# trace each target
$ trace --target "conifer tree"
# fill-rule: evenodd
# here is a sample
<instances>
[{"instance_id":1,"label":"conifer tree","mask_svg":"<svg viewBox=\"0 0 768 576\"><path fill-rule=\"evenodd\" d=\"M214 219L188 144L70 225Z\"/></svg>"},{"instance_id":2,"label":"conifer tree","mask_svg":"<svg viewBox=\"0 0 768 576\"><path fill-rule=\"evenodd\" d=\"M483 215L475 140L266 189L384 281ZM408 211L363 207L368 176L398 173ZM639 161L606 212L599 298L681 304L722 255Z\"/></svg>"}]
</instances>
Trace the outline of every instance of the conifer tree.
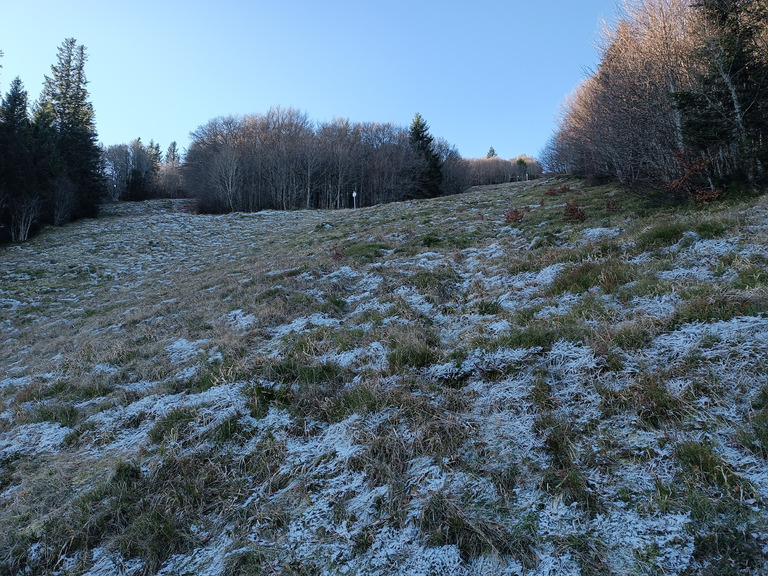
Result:
<instances>
[{"instance_id":1,"label":"conifer tree","mask_svg":"<svg viewBox=\"0 0 768 576\"><path fill-rule=\"evenodd\" d=\"M39 194L34 182L33 151L28 105L28 96L19 77L15 77L7 94L0 105L0 168L0 194L5 200L6 209L3 219L3 225L9 231L13 241L25 241L33 224L38 220L41 204Z\"/></svg>"},{"instance_id":2,"label":"conifer tree","mask_svg":"<svg viewBox=\"0 0 768 576\"><path fill-rule=\"evenodd\" d=\"M70 218L75 201L74 194L74 185L66 178L63 162L59 154L59 134L55 124L55 116L52 106L49 102L39 102L35 107L32 115L31 128L35 186L40 192L43 203L42 219L47 223L57 225L65 224Z\"/></svg>"},{"instance_id":3,"label":"conifer tree","mask_svg":"<svg viewBox=\"0 0 768 576\"><path fill-rule=\"evenodd\" d=\"M176 141L172 141L166 152L165 157L165 164L178 165L181 161L181 156L178 150L178 146Z\"/></svg>"},{"instance_id":4,"label":"conifer tree","mask_svg":"<svg viewBox=\"0 0 768 576\"><path fill-rule=\"evenodd\" d=\"M41 100L50 104L58 134L58 151L63 163L66 177L75 187L75 203L73 217L94 217L104 191L104 182L100 169L100 155L94 121L93 107L88 99L87 81L84 68L87 59L84 46L78 44L74 38L69 38L63 42L58 51L57 63L51 67L52 76L46 76L44 89Z\"/></svg>"},{"instance_id":5,"label":"conifer tree","mask_svg":"<svg viewBox=\"0 0 768 576\"><path fill-rule=\"evenodd\" d=\"M684 133L687 145L697 154L710 159L709 174L719 184L727 184L735 179L742 179L754 184L765 178L768 149L763 136L768 133L768 55L760 51L759 42L768 26L768 10L763 3L732 0L700 0L694 5L703 18L707 33L703 39L700 50L702 60L707 62L706 70L698 79L698 85L695 89L674 94L675 101L682 115Z\"/></svg>"},{"instance_id":6,"label":"conifer tree","mask_svg":"<svg viewBox=\"0 0 768 576\"><path fill-rule=\"evenodd\" d=\"M410 145L417 155L417 166L414 178L414 196L419 197L434 197L440 195L442 180L442 162L435 148L434 140L429 131L428 125L420 114L416 113L410 127L409 136Z\"/></svg>"}]
</instances>

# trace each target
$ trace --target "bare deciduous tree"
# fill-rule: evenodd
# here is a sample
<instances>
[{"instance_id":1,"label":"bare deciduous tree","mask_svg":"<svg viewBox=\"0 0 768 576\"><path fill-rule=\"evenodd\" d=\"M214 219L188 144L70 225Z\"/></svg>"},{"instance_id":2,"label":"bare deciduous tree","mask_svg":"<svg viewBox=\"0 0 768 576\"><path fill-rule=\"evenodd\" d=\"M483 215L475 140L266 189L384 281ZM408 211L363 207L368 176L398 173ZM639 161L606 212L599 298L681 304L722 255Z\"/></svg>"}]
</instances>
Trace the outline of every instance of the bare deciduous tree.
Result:
<instances>
[{"instance_id":1,"label":"bare deciduous tree","mask_svg":"<svg viewBox=\"0 0 768 576\"><path fill-rule=\"evenodd\" d=\"M22 242L27 240L31 227L37 220L40 214L41 203L39 196L25 196L12 201L10 207L10 231L12 242Z\"/></svg>"},{"instance_id":2,"label":"bare deciduous tree","mask_svg":"<svg viewBox=\"0 0 768 576\"><path fill-rule=\"evenodd\" d=\"M317 125L296 109L275 107L264 114L215 119L195 130L182 170L185 189L198 200L201 210L213 212L271 209L316 208L347 208L352 206L352 195L356 192L357 206L365 206L409 198L415 188L414 179L423 167L423 160L411 144L409 130L387 123L353 123L346 119L337 119ZM444 171L440 194L457 193L476 183L470 174L474 163L461 158L455 148L437 139L433 146ZM503 168L493 181L510 181L514 172L513 162L497 159Z\"/></svg>"}]
</instances>

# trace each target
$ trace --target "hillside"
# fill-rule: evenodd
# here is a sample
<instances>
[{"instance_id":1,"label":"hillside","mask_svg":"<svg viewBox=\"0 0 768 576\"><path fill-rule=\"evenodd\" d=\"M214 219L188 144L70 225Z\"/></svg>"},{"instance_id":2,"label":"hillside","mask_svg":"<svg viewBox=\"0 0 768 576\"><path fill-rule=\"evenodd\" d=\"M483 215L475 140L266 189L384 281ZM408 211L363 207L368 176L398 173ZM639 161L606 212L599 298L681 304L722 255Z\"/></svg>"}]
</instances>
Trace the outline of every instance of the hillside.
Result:
<instances>
[{"instance_id":1,"label":"hillside","mask_svg":"<svg viewBox=\"0 0 768 576\"><path fill-rule=\"evenodd\" d=\"M188 213L184 200L107 205L99 218L48 230L23 245L0 248L0 574L273 574L543 575L614 574L758 574L768 572L768 202L765 197L707 208L652 208L609 187L587 188L578 180L551 180L474 189L462 195L355 210L270 212L209 217Z\"/></svg>"}]
</instances>

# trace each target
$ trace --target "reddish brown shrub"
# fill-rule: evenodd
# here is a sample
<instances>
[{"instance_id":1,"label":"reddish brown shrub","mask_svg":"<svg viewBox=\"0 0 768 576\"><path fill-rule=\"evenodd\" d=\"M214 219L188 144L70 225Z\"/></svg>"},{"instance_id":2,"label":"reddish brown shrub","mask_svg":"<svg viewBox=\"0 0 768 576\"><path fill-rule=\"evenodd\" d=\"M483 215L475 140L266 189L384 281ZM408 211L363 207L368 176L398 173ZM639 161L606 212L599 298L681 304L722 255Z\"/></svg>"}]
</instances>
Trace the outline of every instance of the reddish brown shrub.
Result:
<instances>
[{"instance_id":1,"label":"reddish brown shrub","mask_svg":"<svg viewBox=\"0 0 768 576\"><path fill-rule=\"evenodd\" d=\"M587 216L585 210L577 204L576 200L570 199L566 201L564 209L563 217L565 221L572 222L578 222L586 220Z\"/></svg>"}]
</instances>

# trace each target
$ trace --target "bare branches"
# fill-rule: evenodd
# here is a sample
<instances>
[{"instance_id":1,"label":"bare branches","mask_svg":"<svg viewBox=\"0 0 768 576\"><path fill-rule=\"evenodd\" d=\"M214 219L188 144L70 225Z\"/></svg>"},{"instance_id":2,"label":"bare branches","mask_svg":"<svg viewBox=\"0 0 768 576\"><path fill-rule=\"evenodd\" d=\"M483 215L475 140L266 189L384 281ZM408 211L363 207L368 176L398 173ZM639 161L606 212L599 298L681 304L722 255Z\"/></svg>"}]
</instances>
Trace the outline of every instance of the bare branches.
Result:
<instances>
[{"instance_id":1,"label":"bare branches","mask_svg":"<svg viewBox=\"0 0 768 576\"><path fill-rule=\"evenodd\" d=\"M624 1L623 12L614 27L605 27L600 43L601 61L598 67L566 100L558 131L544 153L547 168L618 180L626 185L692 184L690 163L705 166L697 185L712 190L729 178L746 177L750 183L763 173L762 135L767 131L768 96L763 89L768 79L768 13L753 3L722 3L706 0L693 4L676 0Z\"/></svg>"}]
</instances>

